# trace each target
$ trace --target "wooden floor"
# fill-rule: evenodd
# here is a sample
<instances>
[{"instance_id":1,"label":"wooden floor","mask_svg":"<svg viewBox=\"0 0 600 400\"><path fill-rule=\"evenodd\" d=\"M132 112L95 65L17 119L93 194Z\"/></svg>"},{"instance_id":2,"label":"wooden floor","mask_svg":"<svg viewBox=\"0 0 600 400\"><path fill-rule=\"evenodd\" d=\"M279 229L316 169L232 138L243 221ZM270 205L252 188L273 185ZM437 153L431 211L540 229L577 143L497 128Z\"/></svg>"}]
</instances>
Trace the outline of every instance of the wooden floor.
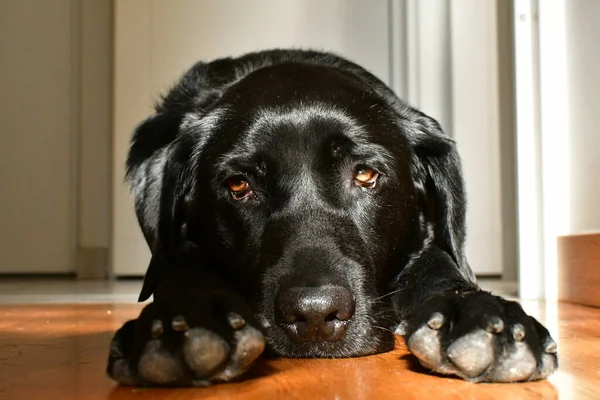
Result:
<instances>
[{"instance_id":1,"label":"wooden floor","mask_svg":"<svg viewBox=\"0 0 600 400\"><path fill-rule=\"evenodd\" d=\"M242 399L412 399L552 399L557 398L582 399L600 399L600 310L567 304L544 304L532 302L524 304L527 311L545 321L558 340L560 368L548 381L513 384L471 384L457 379L429 375L417 366L400 339L395 351L385 354L353 359L321 360L294 360L288 359L262 360L245 381L206 388L188 389L140 389L117 386L104 375L108 345L113 331L127 319L136 316L140 309L140 305L0 305L0 400L37 399L47 400L86 399L214 399L219 398Z\"/></svg>"}]
</instances>

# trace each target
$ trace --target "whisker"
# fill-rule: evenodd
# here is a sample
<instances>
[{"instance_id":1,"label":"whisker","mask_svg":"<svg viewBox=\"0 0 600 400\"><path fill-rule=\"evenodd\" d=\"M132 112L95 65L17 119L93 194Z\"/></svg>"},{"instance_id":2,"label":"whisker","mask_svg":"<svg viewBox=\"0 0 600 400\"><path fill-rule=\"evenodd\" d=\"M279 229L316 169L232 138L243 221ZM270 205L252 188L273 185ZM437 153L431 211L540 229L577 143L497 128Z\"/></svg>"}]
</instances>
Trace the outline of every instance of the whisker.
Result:
<instances>
[{"instance_id":1,"label":"whisker","mask_svg":"<svg viewBox=\"0 0 600 400\"><path fill-rule=\"evenodd\" d=\"M376 325L370 325L374 328L380 329L388 332L394 333L395 331L391 329L383 327Z\"/></svg>"},{"instance_id":2,"label":"whisker","mask_svg":"<svg viewBox=\"0 0 600 400\"><path fill-rule=\"evenodd\" d=\"M376 298L373 300L380 300L386 297L396 294L400 292L414 287L415 286L411 286L409 287L403 287L392 291Z\"/></svg>"}]
</instances>

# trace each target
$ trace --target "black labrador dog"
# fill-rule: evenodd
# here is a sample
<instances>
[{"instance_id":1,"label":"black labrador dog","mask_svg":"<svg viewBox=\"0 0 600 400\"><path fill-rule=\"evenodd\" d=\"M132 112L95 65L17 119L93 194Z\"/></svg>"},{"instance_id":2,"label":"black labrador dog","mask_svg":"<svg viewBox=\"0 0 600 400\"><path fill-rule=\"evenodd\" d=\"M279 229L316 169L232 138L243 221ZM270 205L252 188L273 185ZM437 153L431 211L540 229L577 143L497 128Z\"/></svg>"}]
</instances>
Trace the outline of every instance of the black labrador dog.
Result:
<instances>
[{"instance_id":1,"label":"black labrador dog","mask_svg":"<svg viewBox=\"0 0 600 400\"><path fill-rule=\"evenodd\" d=\"M385 84L361 67L333 54L298 50L272 50L194 65L156 106L156 113L139 125L133 137L126 169L139 223L153 254L139 300L155 297L136 320L128 321L115 335L110 350L108 374L123 385L204 385L236 379L262 354L289 357L354 357L389 351L394 347L394 332L403 335L410 350L426 368L472 381L511 382L543 379L557 368L556 345L545 328L517 304L480 290L465 257L465 192L455 143L443 133L436 121L401 101Z\"/></svg>"}]
</instances>

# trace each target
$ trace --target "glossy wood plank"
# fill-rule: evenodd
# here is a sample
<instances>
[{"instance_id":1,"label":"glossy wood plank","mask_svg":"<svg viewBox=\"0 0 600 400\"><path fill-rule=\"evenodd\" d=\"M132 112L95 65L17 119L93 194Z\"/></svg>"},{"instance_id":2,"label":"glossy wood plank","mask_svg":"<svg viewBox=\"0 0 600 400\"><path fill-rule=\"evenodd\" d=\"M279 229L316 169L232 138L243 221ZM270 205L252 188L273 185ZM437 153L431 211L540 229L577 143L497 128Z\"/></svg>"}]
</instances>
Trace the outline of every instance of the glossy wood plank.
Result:
<instances>
[{"instance_id":1,"label":"glossy wood plank","mask_svg":"<svg viewBox=\"0 0 600 400\"><path fill-rule=\"evenodd\" d=\"M558 272L558 293L559 299L570 302L591 306L600 307L600 268L598 268L598 261L600 258L600 233L588 233L582 234L562 236L557 238Z\"/></svg>"},{"instance_id":2,"label":"glossy wood plank","mask_svg":"<svg viewBox=\"0 0 600 400\"><path fill-rule=\"evenodd\" d=\"M458 379L430 375L416 364L400 339L394 352L362 358L327 360L319 359L307 360L281 359L261 360L245 381L195 389L141 389L117 386L104 375L108 345L113 331L129 318L136 316L140 309L140 305L0 305L0 399L20 400L25 399L61 400L70 399L213 399L221 398L240 399L399 399L552 399L557 398L586 399L600 399L600 310L569 304L546 304L535 302L528 302L523 304L529 312L545 321L558 339L561 369L546 381L512 384L471 384Z\"/></svg>"}]
</instances>

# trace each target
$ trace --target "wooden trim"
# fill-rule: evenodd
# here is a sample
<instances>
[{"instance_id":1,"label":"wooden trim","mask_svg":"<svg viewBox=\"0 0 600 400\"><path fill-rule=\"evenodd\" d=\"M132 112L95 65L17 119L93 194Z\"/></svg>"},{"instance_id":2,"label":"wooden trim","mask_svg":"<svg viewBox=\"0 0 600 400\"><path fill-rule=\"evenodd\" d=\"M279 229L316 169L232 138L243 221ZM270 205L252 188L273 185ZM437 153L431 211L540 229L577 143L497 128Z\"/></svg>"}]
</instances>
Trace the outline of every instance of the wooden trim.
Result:
<instances>
[{"instance_id":1,"label":"wooden trim","mask_svg":"<svg viewBox=\"0 0 600 400\"><path fill-rule=\"evenodd\" d=\"M109 252L108 248L84 247L78 247L76 261L77 269L76 273L77 279L108 279L108 272Z\"/></svg>"},{"instance_id":2,"label":"wooden trim","mask_svg":"<svg viewBox=\"0 0 600 400\"><path fill-rule=\"evenodd\" d=\"M77 7L78 30L76 35L78 44L76 53L77 63L77 103L78 131L76 179L77 191L77 245L75 257L75 270L78 278L106 278L108 249L110 245L111 223L111 209L112 99L112 71L113 41L112 37L113 25L112 1L108 0L87 1L71 0Z\"/></svg>"},{"instance_id":3,"label":"wooden trim","mask_svg":"<svg viewBox=\"0 0 600 400\"><path fill-rule=\"evenodd\" d=\"M134 211L132 198L124 181L125 163L132 132L136 126L153 113L152 102L156 89L153 85L152 54L153 45L152 34L152 10L155 4L149 1L114 1L113 69L112 160L112 214L111 253L110 268L112 276L124 275L143 274L150 257L150 253L139 228Z\"/></svg>"},{"instance_id":4,"label":"wooden trim","mask_svg":"<svg viewBox=\"0 0 600 400\"><path fill-rule=\"evenodd\" d=\"M70 168L69 175L71 196L70 194L69 235L70 250L69 263L69 271L73 271L77 269L77 247L79 239L80 196L79 173L81 161L80 147L81 141L81 60L80 56L81 50L81 5L80 0L69 0L71 26L70 27L70 80L69 84L70 110L69 130L70 136Z\"/></svg>"},{"instance_id":5,"label":"wooden trim","mask_svg":"<svg viewBox=\"0 0 600 400\"><path fill-rule=\"evenodd\" d=\"M600 233L589 233L585 234L570 235L558 237L557 242L558 266L558 296L559 300L596 307L600 307Z\"/></svg>"}]
</instances>

